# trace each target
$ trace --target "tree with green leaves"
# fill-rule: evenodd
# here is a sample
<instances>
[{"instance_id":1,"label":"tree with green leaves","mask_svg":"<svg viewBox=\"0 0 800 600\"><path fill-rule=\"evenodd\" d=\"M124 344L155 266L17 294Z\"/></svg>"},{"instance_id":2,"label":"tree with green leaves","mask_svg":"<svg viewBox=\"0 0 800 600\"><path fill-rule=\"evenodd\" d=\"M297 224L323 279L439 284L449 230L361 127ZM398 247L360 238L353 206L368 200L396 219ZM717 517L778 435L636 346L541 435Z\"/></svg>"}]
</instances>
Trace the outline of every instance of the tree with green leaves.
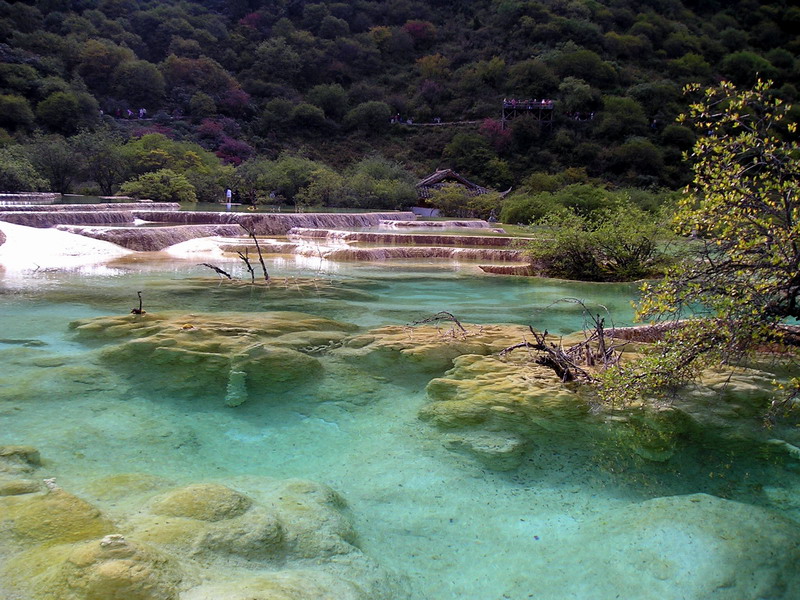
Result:
<instances>
[{"instance_id":1,"label":"tree with green leaves","mask_svg":"<svg viewBox=\"0 0 800 600\"><path fill-rule=\"evenodd\" d=\"M197 202L195 189L184 175L179 174L169 169L162 169L157 171L147 173L125 183L121 187L120 191L123 195L163 202Z\"/></svg>"},{"instance_id":2,"label":"tree with green leaves","mask_svg":"<svg viewBox=\"0 0 800 600\"><path fill-rule=\"evenodd\" d=\"M38 191L47 189L47 183L39 174L24 153L20 145L7 148L0 148L0 190L8 192Z\"/></svg>"},{"instance_id":3,"label":"tree with green leaves","mask_svg":"<svg viewBox=\"0 0 800 600\"><path fill-rule=\"evenodd\" d=\"M691 378L711 363L744 361L765 345L781 343L784 320L800 318L800 201L797 184L800 179L800 164L796 122L790 118L790 108L774 95L769 82L760 81L751 89L741 90L727 82L702 91L704 97L691 105L688 113L680 121L693 123L701 133L690 155L694 177L678 207L675 224L679 232L696 238L685 260L668 271L667 277L657 284L644 286L638 314L641 319L676 320L676 325L645 362L635 363L623 371L612 370L607 376L601 392L610 400L657 394ZM789 399L800 393L800 378L794 378L789 385ZM696 84L687 87L689 93L702 92Z\"/></svg>"},{"instance_id":4,"label":"tree with green leaves","mask_svg":"<svg viewBox=\"0 0 800 600\"><path fill-rule=\"evenodd\" d=\"M82 157L78 155L62 135L38 135L25 148L27 155L39 174L45 178L51 191L62 193L69 193L77 175L81 167Z\"/></svg>"}]
</instances>

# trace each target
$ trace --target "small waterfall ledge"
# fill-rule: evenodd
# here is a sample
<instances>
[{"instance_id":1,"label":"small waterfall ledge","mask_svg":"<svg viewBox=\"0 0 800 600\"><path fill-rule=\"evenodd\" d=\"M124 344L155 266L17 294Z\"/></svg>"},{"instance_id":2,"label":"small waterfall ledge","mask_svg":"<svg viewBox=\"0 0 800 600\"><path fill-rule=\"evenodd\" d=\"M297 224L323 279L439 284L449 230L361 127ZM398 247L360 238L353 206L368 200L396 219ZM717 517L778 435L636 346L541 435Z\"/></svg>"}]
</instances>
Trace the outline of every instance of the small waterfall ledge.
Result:
<instances>
[{"instance_id":1,"label":"small waterfall ledge","mask_svg":"<svg viewBox=\"0 0 800 600\"><path fill-rule=\"evenodd\" d=\"M380 222L396 219L403 220L411 220L415 216L410 212L344 213L249 213L185 211L166 211L134 210L133 216L145 221L183 225L203 224L230 225L244 224L253 229L257 235L284 235L291 229L296 227L322 229L348 229L377 228Z\"/></svg>"},{"instance_id":2,"label":"small waterfall ledge","mask_svg":"<svg viewBox=\"0 0 800 600\"><path fill-rule=\"evenodd\" d=\"M531 238L500 237L496 236L423 234L391 233L356 232L350 231L301 228L297 227L288 231L287 236L291 239L323 239L329 242L340 243L363 243L403 245L446 246L463 246L498 247L521 246Z\"/></svg>"},{"instance_id":3,"label":"small waterfall ledge","mask_svg":"<svg viewBox=\"0 0 800 600\"><path fill-rule=\"evenodd\" d=\"M0 200L0 213L9 211L20 212L69 212L76 211L80 212L111 211L122 211L141 210L144 205L148 210L171 211L176 211L180 210L180 204L169 202L146 203L136 202L114 202L98 204L51 204L47 205L37 204L2 204L2 200Z\"/></svg>"}]
</instances>

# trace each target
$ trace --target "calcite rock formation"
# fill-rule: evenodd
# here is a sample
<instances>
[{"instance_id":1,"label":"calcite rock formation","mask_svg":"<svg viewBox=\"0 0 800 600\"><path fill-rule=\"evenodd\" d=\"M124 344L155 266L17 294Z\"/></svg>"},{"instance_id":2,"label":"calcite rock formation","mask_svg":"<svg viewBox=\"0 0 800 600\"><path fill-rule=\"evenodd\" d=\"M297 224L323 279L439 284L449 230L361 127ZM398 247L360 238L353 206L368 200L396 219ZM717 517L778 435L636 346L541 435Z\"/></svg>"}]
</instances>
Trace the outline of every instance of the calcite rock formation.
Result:
<instances>
[{"instance_id":1,"label":"calcite rock formation","mask_svg":"<svg viewBox=\"0 0 800 600\"><path fill-rule=\"evenodd\" d=\"M710 598L726 600L786 599L800 597L800 545L800 525L768 510L703 494L657 498L601 514L580 524L575 532L553 540L543 540L542 555L547 557L547 571L551 587L558 590L561 598L643 598L704 600Z\"/></svg>"},{"instance_id":2,"label":"calcite rock formation","mask_svg":"<svg viewBox=\"0 0 800 600\"><path fill-rule=\"evenodd\" d=\"M98 509L82 499L59 488L56 488L43 493L9 496L1 498L0 523L0 545L7 546L13 544L24 546L43 544L51 545L85 540L103 536L114 532L114 525Z\"/></svg>"},{"instance_id":3,"label":"calcite rock formation","mask_svg":"<svg viewBox=\"0 0 800 600\"><path fill-rule=\"evenodd\" d=\"M245 512L252 504L251 500L242 494L223 485L210 483L190 485L171 492L161 497L155 499L151 507L151 512L157 515L173 517L182 517L211 522L237 517Z\"/></svg>"},{"instance_id":4,"label":"calcite rock formation","mask_svg":"<svg viewBox=\"0 0 800 600\"><path fill-rule=\"evenodd\" d=\"M46 598L57 598L61 600L176 600L179 596L179 586L183 576L174 560L145 545L131 541L119 534L113 534L76 546L61 564L52 568L43 591Z\"/></svg>"},{"instance_id":5,"label":"calcite rock formation","mask_svg":"<svg viewBox=\"0 0 800 600\"><path fill-rule=\"evenodd\" d=\"M9 445L0 447L0 496L11 496L31 493L37 491L41 488L41 483L31 478L35 470L42 464L37 450L30 446L19 446Z\"/></svg>"},{"instance_id":6,"label":"calcite rock formation","mask_svg":"<svg viewBox=\"0 0 800 600\"><path fill-rule=\"evenodd\" d=\"M245 482L246 492L216 481L176 487L154 476L116 474L89 486L100 497L110 500L116 511L114 523L96 506L60 488L53 480L47 480L46 492L0 497L0 594L19 600L162 600L210 599L315 600L326 598L341 600L398 600L405 597L401 583L359 550L344 500L328 486L301 479L277 480L262 478ZM22 464L39 460L35 449L27 447L1 447L0 463ZM121 511L117 504L120 494L134 489L133 504Z\"/></svg>"},{"instance_id":7,"label":"calcite rock formation","mask_svg":"<svg viewBox=\"0 0 800 600\"><path fill-rule=\"evenodd\" d=\"M79 340L92 344L107 342L101 353L101 358L105 364L131 377L135 384L151 390L158 390L184 396L218 394L229 406L237 406L249 398L272 392L284 391L311 380L322 369L318 359L312 355L328 345L334 345L344 339L353 326L301 313L281 312L260 313L188 314L169 313L104 317L71 323Z\"/></svg>"},{"instance_id":8,"label":"calcite rock formation","mask_svg":"<svg viewBox=\"0 0 800 600\"><path fill-rule=\"evenodd\" d=\"M397 368L398 364L412 365L422 372L440 374L451 367L455 358L466 354L485 355L492 354L521 341L528 332L525 327L509 325L464 325L466 332L450 321L442 320L439 326L426 325L416 326L386 326L347 339L342 349L336 352L341 356L383 369Z\"/></svg>"}]
</instances>

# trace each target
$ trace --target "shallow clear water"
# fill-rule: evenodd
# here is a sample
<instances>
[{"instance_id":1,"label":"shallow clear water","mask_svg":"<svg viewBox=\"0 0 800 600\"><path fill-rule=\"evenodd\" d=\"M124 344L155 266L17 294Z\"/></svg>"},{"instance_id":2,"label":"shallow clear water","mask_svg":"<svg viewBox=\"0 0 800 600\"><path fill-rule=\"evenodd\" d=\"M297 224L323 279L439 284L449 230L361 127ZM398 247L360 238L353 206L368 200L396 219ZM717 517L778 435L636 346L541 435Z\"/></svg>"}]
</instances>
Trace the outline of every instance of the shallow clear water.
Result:
<instances>
[{"instance_id":1,"label":"shallow clear water","mask_svg":"<svg viewBox=\"0 0 800 600\"><path fill-rule=\"evenodd\" d=\"M687 441L681 455L668 464L636 462L608 447L583 447L556 435L535 445L519 469L503 473L488 471L473 459L444 450L440 433L417 417L429 377L400 368L394 373L374 373L324 357L325 376L294 391L251 400L238 408L229 408L217 397L173 398L156 392L144 393L114 372L102 378L81 371L81 365L96 364L96 350L75 341L67 326L74 319L127 313L136 303L136 291L142 290L147 311L203 312L293 310L353 323L365 329L388 324L406 324L446 309L464 322L527 324L565 334L581 328L584 319L577 304L555 302L567 297L584 299L595 311L607 308L621 326L630 322L636 287L483 276L470 268L401 263L385 266L320 263L303 259L276 259L269 263L274 287L285 292L220 285L203 268L181 261L138 262L134 259L73 274L57 272L7 276L0 286L0 443L34 445L44 457L46 476L55 476L63 487L78 494L93 480L112 473L145 472L182 482L256 475L308 478L331 485L348 500L363 550L408 579L412 599L593 599L591 580L578 584L568 597L546 574L547 561L539 549L566 536L583 519L629 503L663 495L705 492L763 505L762 487L780 480L787 489L797 486L797 475L773 457L752 456L748 448L711 447L706 440ZM314 277L327 284L318 293L297 287L297 277Z\"/></svg>"}]
</instances>

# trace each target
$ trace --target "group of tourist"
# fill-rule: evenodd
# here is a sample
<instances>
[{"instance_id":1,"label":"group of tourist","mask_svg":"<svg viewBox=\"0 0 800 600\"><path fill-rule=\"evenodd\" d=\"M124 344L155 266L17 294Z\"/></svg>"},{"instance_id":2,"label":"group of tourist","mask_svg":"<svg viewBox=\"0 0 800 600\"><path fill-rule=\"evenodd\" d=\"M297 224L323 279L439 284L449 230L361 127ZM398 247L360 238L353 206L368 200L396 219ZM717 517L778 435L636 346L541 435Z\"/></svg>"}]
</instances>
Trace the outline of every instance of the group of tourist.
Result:
<instances>
[{"instance_id":1,"label":"group of tourist","mask_svg":"<svg viewBox=\"0 0 800 600\"><path fill-rule=\"evenodd\" d=\"M114 112L114 117L117 119L132 119L136 118L137 113L130 109L130 108L122 110L124 109L117 108ZM138 108L138 119L147 119L147 108ZM100 114L102 118L103 112L101 109Z\"/></svg>"},{"instance_id":2,"label":"group of tourist","mask_svg":"<svg viewBox=\"0 0 800 600\"><path fill-rule=\"evenodd\" d=\"M539 99L525 100L509 99L503 98L503 108L522 109L552 109L554 105L554 101L550 99Z\"/></svg>"}]
</instances>

